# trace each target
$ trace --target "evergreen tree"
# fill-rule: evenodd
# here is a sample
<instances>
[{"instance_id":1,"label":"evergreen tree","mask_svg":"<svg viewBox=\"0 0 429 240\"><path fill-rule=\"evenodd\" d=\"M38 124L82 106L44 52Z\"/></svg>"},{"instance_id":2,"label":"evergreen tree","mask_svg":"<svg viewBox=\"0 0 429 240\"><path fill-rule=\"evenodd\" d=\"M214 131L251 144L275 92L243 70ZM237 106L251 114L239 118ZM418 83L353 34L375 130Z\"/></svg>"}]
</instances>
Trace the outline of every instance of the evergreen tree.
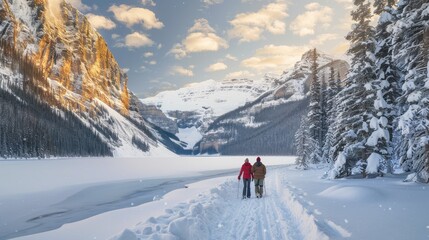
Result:
<instances>
[{"instance_id":1,"label":"evergreen tree","mask_svg":"<svg viewBox=\"0 0 429 240\"><path fill-rule=\"evenodd\" d=\"M309 111L307 117L309 132L311 140L308 146L314 154L312 155L311 162L316 163L320 162L321 152L321 147L323 143L322 117L321 101L322 99L321 92L322 94L320 81L318 75L318 64L317 62L318 58L318 54L316 49L314 49L312 55L311 59L310 88L310 98Z\"/></svg>"},{"instance_id":2,"label":"evergreen tree","mask_svg":"<svg viewBox=\"0 0 429 240\"><path fill-rule=\"evenodd\" d=\"M327 130L323 147L322 152L322 162L332 162L332 147L335 143L335 127L334 123L337 115L335 105L336 107L336 97L339 92L339 87L337 86L338 82L335 75L335 71L331 63L329 75L328 84L325 96L326 100L327 98L326 105L326 128Z\"/></svg>"},{"instance_id":3,"label":"evergreen tree","mask_svg":"<svg viewBox=\"0 0 429 240\"><path fill-rule=\"evenodd\" d=\"M339 140L335 145L333 151L337 153L343 152L346 158L345 165L352 167L359 161L366 162L368 158L374 152L373 147L367 145L368 139L375 130L370 128L370 124L371 120L374 116L374 103L376 96L376 92L372 82L376 79L374 67L375 63L374 50L375 52L374 35L374 30L370 23L372 17L370 7L369 1L361 0L354 0L354 4L357 8L351 12L352 18L356 22L352 30L346 37L351 43L348 53L351 57L351 69L346 80L346 86L339 94L339 120L336 126L339 132ZM343 172L339 172L338 176L343 175ZM341 169L348 171L346 167ZM334 158L338 157L334 154Z\"/></svg>"},{"instance_id":4,"label":"evergreen tree","mask_svg":"<svg viewBox=\"0 0 429 240\"><path fill-rule=\"evenodd\" d=\"M308 127L308 121L306 117L307 116L303 116L301 120L300 126L295 135L295 144L297 152L297 156L296 163L300 169L307 169L310 162L311 150L310 152L309 143L310 137Z\"/></svg>"},{"instance_id":5,"label":"evergreen tree","mask_svg":"<svg viewBox=\"0 0 429 240\"><path fill-rule=\"evenodd\" d=\"M321 113L321 132L320 147L323 147L323 143L325 142L326 136L328 129L329 125L328 124L328 87L326 81L326 76L324 72L322 73L321 88L321 99L320 103Z\"/></svg>"},{"instance_id":6,"label":"evergreen tree","mask_svg":"<svg viewBox=\"0 0 429 240\"><path fill-rule=\"evenodd\" d=\"M393 30L393 38L392 42L393 50L392 54L395 65L400 70L399 75L402 93L398 99L400 114L398 123L398 127L401 132L400 145L397 153L402 167L407 171L412 171L416 173L417 180L425 182L429 182L429 86L428 69L429 47L429 22L428 5L426 0L401 0L398 5L395 16L397 20L392 28Z\"/></svg>"},{"instance_id":7,"label":"evergreen tree","mask_svg":"<svg viewBox=\"0 0 429 240\"><path fill-rule=\"evenodd\" d=\"M374 9L374 13L378 15L382 14L386 9L387 8L389 8L389 10L395 5L396 1L397 0L374 0L374 5L373 3Z\"/></svg>"},{"instance_id":8,"label":"evergreen tree","mask_svg":"<svg viewBox=\"0 0 429 240\"><path fill-rule=\"evenodd\" d=\"M375 152L379 154L382 160L381 164L381 168L388 172L392 171L390 162L392 157L393 146L392 141L394 133L394 122L396 115L395 109L394 107L396 98L398 97L396 70L392 61L392 40L391 35L388 31L390 25L391 26L394 18L392 14L395 1L391 0L374 0L374 13L380 15L379 21L376 28L376 33L375 37L377 44L375 55L376 57L376 72L377 78L373 85L377 90L377 98L375 103L376 113L373 120L373 127L375 130L370 138L374 140L373 145ZM376 139L378 135L382 135L386 137Z\"/></svg>"},{"instance_id":9,"label":"evergreen tree","mask_svg":"<svg viewBox=\"0 0 429 240\"><path fill-rule=\"evenodd\" d=\"M342 88L343 85L341 81L341 78L339 70L337 73L336 84L336 92L338 93L342 90L343 86Z\"/></svg>"},{"instance_id":10,"label":"evergreen tree","mask_svg":"<svg viewBox=\"0 0 429 240\"><path fill-rule=\"evenodd\" d=\"M339 91L335 74L335 71L332 65L329 70L329 76L327 90L326 95L327 93L326 99L327 97L327 105L326 110L328 114L328 119L331 114L329 113L332 111L333 107L334 99L336 95L337 95ZM331 118L329 119L328 120L328 127L332 122L332 118Z\"/></svg>"}]
</instances>

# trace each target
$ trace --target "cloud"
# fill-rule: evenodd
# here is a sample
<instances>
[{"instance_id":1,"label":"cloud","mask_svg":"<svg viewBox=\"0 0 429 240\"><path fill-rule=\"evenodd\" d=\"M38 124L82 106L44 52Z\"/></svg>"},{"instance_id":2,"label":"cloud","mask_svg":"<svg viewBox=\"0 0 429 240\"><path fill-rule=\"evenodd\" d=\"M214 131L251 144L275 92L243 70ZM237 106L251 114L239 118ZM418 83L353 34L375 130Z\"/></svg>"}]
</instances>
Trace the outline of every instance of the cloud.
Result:
<instances>
[{"instance_id":1,"label":"cloud","mask_svg":"<svg viewBox=\"0 0 429 240\"><path fill-rule=\"evenodd\" d=\"M203 33L214 33L215 31L209 24L207 19L202 18L194 21L194 25L189 29L188 28L188 33L200 32Z\"/></svg>"},{"instance_id":2,"label":"cloud","mask_svg":"<svg viewBox=\"0 0 429 240\"><path fill-rule=\"evenodd\" d=\"M86 16L88 20L95 29L105 29L109 30L115 28L116 26L116 24L111 20L103 16L97 15L90 13L88 14L86 14Z\"/></svg>"},{"instance_id":3,"label":"cloud","mask_svg":"<svg viewBox=\"0 0 429 240\"><path fill-rule=\"evenodd\" d=\"M137 32L133 32L135 33L129 34L125 37L125 44L123 44L127 47L134 48L138 48L146 46L151 46L155 43L150 39L145 35L145 34Z\"/></svg>"},{"instance_id":4,"label":"cloud","mask_svg":"<svg viewBox=\"0 0 429 240\"><path fill-rule=\"evenodd\" d=\"M226 78L229 79L236 79L249 78L255 76L255 74L248 71L235 71L237 72L232 72L226 75Z\"/></svg>"},{"instance_id":5,"label":"cloud","mask_svg":"<svg viewBox=\"0 0 429 240\"><path fill-rule=\"evenodd\" d=\"M181 43L175 44L169 53L174 55L176 59L181 59L185 57L190 53L210 51L217 51L222 48L227 48L229 47L227 42L216 34L215 30L211 27L206 19L202 18L196 20L194 25L188 30L188 35Z\"/></svg>"},{"instance_id":6,"label":"cloud","mask_svg":"<svg viewBox=\"0 0 429 240\"><path fill-rule=\"evenodd\" d=\"M345 56L350 47L350 42L346 41L340 42L342 43L337 44L333 50L333 54L340 57Z\"/></svg>"},{"instance_id":7,"label":"cloud","mask_svg":"<svg viewBox=\"0 0 429 240\"><path fill-rule=\"evenodd\" d=\"M144 52L144 57L147 58L154 56L154 53L152 52L146 52L145 54Z\"/></svg>"},{"instance_id":8,"label":"cloud","mask_svg":"<svg viewBox=\"0 0 429 240\"><path fill-rule=\"evenodd\" d=\"M158 63L154 60L151 61L147 63L151 64L149 65L156 65Z\"/></svg>"},{"instance_id":9,"label":"cloud","mask_svg":"<svg viewBox=\"0 0 429 240\"><path fill-rule=\"evenodd\" d=\"M130 68L122 68L122 70L124 73L128 73L130 70Z\"/></svg>"},{"instance_id":10,"label":"cloud","mask_svg":"<svg viewBox=\"0 0 429 240\"><path fill-rule=\"evenodd\" d=\"M169 54L173 54L174 55L176 59L181 59L187 56L187 53L183 45L181 44L175 44L171 50L170 49Z\"/></svg>"},{"instance_id":11,"label":"cloud","mask_svg":"<svg viewBox=\"0 0 429 240\"><path fill-rule=\"evenodd\" d=\"M213 64L209 66L206 70L208 72L212 72L221 71L227 69L228 67L227 65L221 62L219 62L214 64Z\"/></svg>"},{"instance_id":12,"label":"cloud","mask_svg":"<svg viewBox=\"0 0 429 240\"><path fill-rule=\"evenodd\" d=\"M173 75L178 75L191 77L195 75L194 74L192 70L193 69L187 69L181 66L174 66L171 71L170 74Z\"/></svg>"},{"instance_id":13,"label":"cloud","mask_svg":"<svg viewBox=\"0 0 429 240\"><path fill-rule=\"evenodd\" d=\"M247 13L243 13L236 15L234 19L230 21L232 28L228 33L231 38L238 38L240 42L247 42L256 41L260 39L263 32L267 31L273 34L285 34L286 26L284 20L288 15L286 11L287 10L287 6L286 1L280 0L264 7L256 12Z\"/></svg>"},{"instance_id":14,"label":"cloud","mask_svg":"<svg viewBox=\"0 0 429 240\"><path fill-rule=\"evenodd\" d=\"M339 26L338 26L340 30L345 30L350 31L352 29L352 25L355 23L352 18L350 14L346 15L343 19L341 19Z\"/></svg>"},{"instance_id":15,"label":"cloud","mask_svg":"<svg viewBox=\"0 0 429 240\"><path fill-rule=\"evenodd\" d=\"M344 5L345 9L348 10L352 10L353 8L353 0L334 0L337 2L343 5Z\"/></svg>"},{"instance_id":16,"label":"cloud","mask_svg":"<svg viewBox=\"0 0 429 240\"><path fill-rule=\"evenodd\" d=\"M218 36L214 33L209 33L195 32L197 33L192 33L187 36L183 43L187 52L194 52L213 51L217 51L221 48L226 48L229 46L228 45L225 40L224 40Z\"/></svg>"},{"instance_id":17,"label":"cloud","mask_svg":"<svg viewBox=\"0 0 429 240\"><path fill-rule=\"evenodd\" d=\"M132 7L124 4L119 5L121 6L113 5L109 8L109 12L113 12L116 19L117 20L125 24L130 27L137 24L142 24L144 28L149 29L160 29L164 27L164 24L156 17L155 13L147 9L143 8Z\"/></svg>"},{"instance_id":18,"label":"cloud","mask_svg":"<svg viewBox=\"0 0 429 240\"><path fill-rule=\"evenodd\" d=\"M218 4L219 4L223 3L223 0L202 0L203 4L207 7L211 5Z\"/></svg>"},{"instance_id":19,"label":"cloud","mask_svg":"<svg viewBox=\"0 0 429 240\"><path fill-rule=\"evenodd\" d=\"M152 0L142 0L142 4L146 6L146 5L151 6L156 6L156 3Z\"/></svg>"},{"instance_id":20,"label":"cloud","mask_svg":"<svg viewBox=\"0 0 429 240\"><path fill-rule=\"evenodd\" d=\"M311 40L310 43L311 46L318 46L322 45L328 41L335 40L339 38L339 35L337 34L328 33L326 34L322 34L318 35L315 39Z\"/></svg>"},{"instance_id":21,"label":"cloud","mask_svg":"<svg viewBox=\"0 0 429 240\"><path fill-rule=\"evenodd\" d=\"M300 59L303 53L310 49L308 46L297 46L275 45L267 45L262 48L256 50L256 52L254 56L244 60L241 63L242 66L254 69L262 72L263 71L271 70L280 72L290 68Z\"/></svg>"},{"instance_id":22,"label":"cloud","mask_svg":"<svg viewBox=\"0 0 429 240\"><path fill-rule=\"evenodd\" d=\"M301 36L311 35L315 34L315 30L316 26L329 27L332 21L333 11L330 7L323 6L318 3L315 2L305 5L306 12L302 14L297 16L291 24L290 27L294 34Z\"/></svg>"},{"instance_id":23,"label":"cloud","mask_svg":"<svg viewBox=\"0 0 429 240\"><path fill-rule=\"evenodd\" d=\"M112 33L111 38L115 40L116 39L120 38L120 35L118 34L113 34Z\"/></svg>"},{"instance_id":24,"label":"cloud","mask_svg":"<svg viewBox=\"0 0 429 240\"><path fill-rule=\"evenodd\" d=\"M86 12L91 10L91 7L82 3L82 0L67 0L65 1L71 4L71 5L77 9L82 12ZM54 0L57 1L59 0Z\"/></svg>"},{"instance_id":25,"label":"cloud","mask_svg":"<svg viewBox=\"0 0 429 240\"><path fill-rule=\"evenodd\" d=\"M237 57L234 56L230 54L227 54L225 57L226 59L234 61L238 61Z\"/></svg>"}]
</instances>

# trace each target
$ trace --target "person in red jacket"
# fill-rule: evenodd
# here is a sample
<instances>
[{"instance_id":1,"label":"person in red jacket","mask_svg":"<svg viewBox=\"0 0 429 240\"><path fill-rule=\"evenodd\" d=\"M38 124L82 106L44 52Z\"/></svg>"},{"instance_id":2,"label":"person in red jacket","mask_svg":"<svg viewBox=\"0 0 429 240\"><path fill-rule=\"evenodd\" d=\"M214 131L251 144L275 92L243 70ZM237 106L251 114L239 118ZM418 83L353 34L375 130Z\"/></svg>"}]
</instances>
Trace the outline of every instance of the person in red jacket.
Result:
<instances>
[{"instance_id":1,"label":"person in red jacket","mask_svg":"<svg viewBox=\"0 0 429 240\"><path fill-rule=\"evenodd\" d=\"M243 175L243 184L244 182L243 191L243 199L251 197L250 185L250 181L253 181L252 165L249 163L249 159L247 158L246 157L245 162L242 166L238 177L238 180L240 180L242 175Z\"/></svg>"}]
</instances>

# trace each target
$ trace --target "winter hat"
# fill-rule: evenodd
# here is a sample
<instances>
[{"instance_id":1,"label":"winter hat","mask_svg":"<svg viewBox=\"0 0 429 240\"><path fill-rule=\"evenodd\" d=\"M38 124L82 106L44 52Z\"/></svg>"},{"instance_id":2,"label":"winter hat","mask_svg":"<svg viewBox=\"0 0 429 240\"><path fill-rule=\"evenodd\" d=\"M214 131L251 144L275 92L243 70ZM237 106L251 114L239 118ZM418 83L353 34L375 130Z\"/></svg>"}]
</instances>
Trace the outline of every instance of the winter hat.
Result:
<instances>
[{"instance_id":1,"label":"winter hat","mask_svg":"<svg viewBox=\"0 0 429 240\"><path fill-rule=\"evenodd\" d=\"M256 159L257 162L260 162L261 160L260 156L259 158L258 156Z\"/></svg>"}]
</instances>

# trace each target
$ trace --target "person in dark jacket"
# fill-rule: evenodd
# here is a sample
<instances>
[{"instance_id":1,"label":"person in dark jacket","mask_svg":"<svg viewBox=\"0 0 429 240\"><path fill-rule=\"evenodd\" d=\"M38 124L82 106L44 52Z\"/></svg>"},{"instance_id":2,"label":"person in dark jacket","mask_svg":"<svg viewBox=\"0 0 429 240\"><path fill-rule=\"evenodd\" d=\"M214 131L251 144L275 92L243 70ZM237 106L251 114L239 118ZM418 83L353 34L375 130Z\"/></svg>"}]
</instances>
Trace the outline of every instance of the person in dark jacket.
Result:
<instances>
[{"instance_id":1,"label":"person in dark jacket","mask_svg":"<svg viewBox=\"0 0 429 240\"><path fill-rule=\"evenodd\" d=\"M255 182L255 193L257 198L261 198L263 194L263 188L264 180L266 173L266 168L264 164L262 164L261 159L260 157L257 157L256 162L252 167L252 171Z\"/></svg>"},{"instance_id":2,"label":"person in dark jacket","mask_svg":"<svg viewBox=\"0 0 429 240\"><path fill-rule=\"evenodd\" d=\"M243 199L252 197L251 196L250 185L250 181L253 180L252 166L249 162L249 159L247 158L246 157L245 162L242 166L238 177L238 180L240 180L242 175L243 175L243 184L244 182L243 191Z\"/></svg>"}]
</instances>

